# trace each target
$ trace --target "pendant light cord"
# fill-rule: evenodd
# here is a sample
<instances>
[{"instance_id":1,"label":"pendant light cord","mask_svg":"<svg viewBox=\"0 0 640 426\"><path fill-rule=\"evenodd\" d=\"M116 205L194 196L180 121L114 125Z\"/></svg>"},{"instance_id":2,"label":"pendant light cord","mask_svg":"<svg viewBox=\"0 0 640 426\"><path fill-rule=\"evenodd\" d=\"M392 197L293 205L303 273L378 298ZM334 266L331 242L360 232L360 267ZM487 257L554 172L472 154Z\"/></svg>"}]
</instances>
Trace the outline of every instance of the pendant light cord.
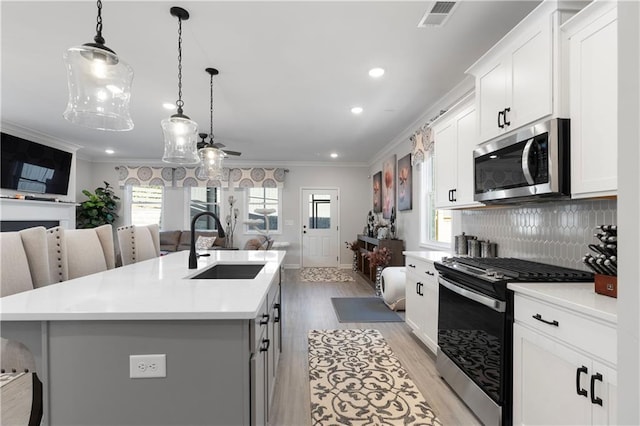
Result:
<instances>
[{"instance_id":1,"label":"pendant light cord","mask_svg":"<svg viewBox=\"0 0 640 426\"><path fill-rule=\"evenodd\" d=\"M214 137L213 132L213 74L211 74L210 79L210 135L209 133L210 139L210 144L213 145L213 141Z\"/></svg>"},{"instance_id":2,"label":"pendant light cord","mask_svg":"<svg viewBox=\"0 0 640 426\"><path fill-rule=\"evenodd\" d=\"M177 111L179 115L183 114L183 108L184 103L182 100L182 19L178 18L179 25L178 30L178 99L176 103L178 108Z\"/></svg>"},{"instance_id":3,"label":"pendant light cord","mask_svg":"<svg viewBox=\"0 0 640 426\"><path fill-rule=\"evenodd\" d=\"M96 30L96 36L94 37L94 41L99 44L103 45L105 42L104 38L102 36L102 28L103 28L101 12L102 10L102 2L103 1L99 0L97 2L98 13L97 17Z\"/></svg>"}]
</instances>

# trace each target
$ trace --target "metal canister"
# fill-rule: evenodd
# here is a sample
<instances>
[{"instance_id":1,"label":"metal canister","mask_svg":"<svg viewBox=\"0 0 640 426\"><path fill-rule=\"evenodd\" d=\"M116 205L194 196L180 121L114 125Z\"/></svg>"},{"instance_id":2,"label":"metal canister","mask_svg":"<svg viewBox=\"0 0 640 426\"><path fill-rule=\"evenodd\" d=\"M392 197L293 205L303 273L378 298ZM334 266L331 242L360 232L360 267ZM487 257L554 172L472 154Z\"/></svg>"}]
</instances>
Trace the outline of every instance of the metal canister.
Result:
<instances>
[{"instance_id":1,"label":"metal canister","mask_svg":"<svg viewBox=\"0 0 640 426\"><path fill-rule=\"evenodd\" d=\"M466 235L463 231L462 234L454 237L454 246L455 254L460 255L466 255L467 253L467 242L469 238L473 238L473 237Z\"/></svg>"},{"instance_id":2,"label":"metal canister","mask_svg":"<svg viewBox=\"0 0 640 426\"><path fill-rule=\"evenodd\" d=\"M497 244L493 243L488 240L486 241L482 241L481 244L481 257L492 258L497 256Z\"/></svg>"},{"instance_id":3,"label":"metal canister","mask_svg":"<svg viewBox=\"0 0 640 426\"><path fill-rule=\"evenodd\" d=\"M475 238L473 239L468 240L468 255L472 257L480 257L481 255L481 243L483 243L484 242Z\"/></svg>"}]
</instances>

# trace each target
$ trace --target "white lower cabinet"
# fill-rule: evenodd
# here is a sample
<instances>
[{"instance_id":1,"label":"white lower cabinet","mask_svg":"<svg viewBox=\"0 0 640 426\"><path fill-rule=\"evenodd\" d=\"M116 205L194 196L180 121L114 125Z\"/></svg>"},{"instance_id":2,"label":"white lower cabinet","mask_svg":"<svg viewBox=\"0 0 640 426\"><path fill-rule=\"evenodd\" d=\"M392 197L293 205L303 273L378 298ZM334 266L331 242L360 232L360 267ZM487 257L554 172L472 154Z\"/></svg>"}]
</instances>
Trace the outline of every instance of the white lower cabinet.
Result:
<instances>
[{"instance_id":1,"label":"white lower cabinet","mask_svg":"<svg viewBox=\"0 0 640 426\"><path fill-rule=\"evenodd\" d=\"M435 354L437 350L438 293L437 273L432 262L406 257L405 265L406 267L406 288L405 321L412 329L415 335Z\"/></svg>"},{"instance_id":2,"label":"white lower cabinet","mask_svg":"<svg viewBox=\"0 0 640 426\"><path fill-rule=\"evenodd\" d=\"M516 294L513 358L513 425L605 425L616 424L617 395L617 376L614 358L610 359L611 350L600 351L598 347L610 344L613 335L615 345L615 329L601 322L546 303L536 301ZM585 348L584 342L593 342L593 350Z\"/></svg>"}]
</instances>

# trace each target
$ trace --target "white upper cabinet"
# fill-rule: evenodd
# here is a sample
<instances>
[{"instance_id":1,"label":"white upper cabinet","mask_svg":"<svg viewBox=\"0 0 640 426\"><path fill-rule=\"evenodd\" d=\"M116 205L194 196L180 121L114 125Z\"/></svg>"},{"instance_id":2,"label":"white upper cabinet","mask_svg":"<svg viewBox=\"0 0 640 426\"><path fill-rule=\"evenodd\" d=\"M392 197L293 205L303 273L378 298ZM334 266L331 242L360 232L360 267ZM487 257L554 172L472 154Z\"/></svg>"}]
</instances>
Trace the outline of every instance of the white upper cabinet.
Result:
<instances>
[{"instance_id":1,"label":"white upper cabinet","mask_svg":"<svg viewBox=\"0 0 640 426\"><path fill-rule=\"evenodd\" d=\"M569 90L571 129L571 185L573 198L617 195L617 143L618 95L617 15L616 2L598 0L587 7L562 26L562 30L569 43L569 71L570 81Z\"/></svg>"},{"instance_id":2,"label":"white upper cabinet","mask_svg":"<svg viewBox=\"0 0 640 426\"><path fill-rule=\"evenodd\" d=\"M442 208L446 209L468 207L481 206L482 204L474 201L473 151L477 143L476 122L476 116L474 102L470 95L449 111L433 125L433 134L435 146L435 162L436 208Z\"/></svg>"},{"instance_id":3,"label":"white upper cabinet","mask_svg":"<svg viewBox=\"0 0 640 426\"><path fill-rule=\"evenodd\" d=\"M566 118L568 114L566 90L562 83L566 76L566 60L562 51L563 47L559 34L559 25L574 14L575 10L558 10L555 1L545 1L533 11L489 51L466 71L476 78L476 110L478 125L478 143L484 142L544 118L561 117ZM582 2L565 2L571 8L584 6Z\"/></svg>"}]
</instances>

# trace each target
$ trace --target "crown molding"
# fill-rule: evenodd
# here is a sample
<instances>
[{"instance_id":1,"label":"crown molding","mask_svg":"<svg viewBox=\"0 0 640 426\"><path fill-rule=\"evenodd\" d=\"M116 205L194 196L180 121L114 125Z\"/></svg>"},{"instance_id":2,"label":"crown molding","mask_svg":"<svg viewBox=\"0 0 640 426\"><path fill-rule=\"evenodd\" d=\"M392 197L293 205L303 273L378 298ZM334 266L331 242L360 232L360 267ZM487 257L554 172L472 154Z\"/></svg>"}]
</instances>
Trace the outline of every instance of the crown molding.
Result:
<instances>
[{"instance_id":1,"label":"crown molding","mask_svg":"<svg viewBox=\"0 0 640 426\"><path fill-rule=\"evenodd\" d=\"M77 154L78 150L84 146L75 144L48 134L36 131L19 125L15 123L3 120L1 123L2 131L3 132L25 139Z\"/></svg>"}]
</instances>

